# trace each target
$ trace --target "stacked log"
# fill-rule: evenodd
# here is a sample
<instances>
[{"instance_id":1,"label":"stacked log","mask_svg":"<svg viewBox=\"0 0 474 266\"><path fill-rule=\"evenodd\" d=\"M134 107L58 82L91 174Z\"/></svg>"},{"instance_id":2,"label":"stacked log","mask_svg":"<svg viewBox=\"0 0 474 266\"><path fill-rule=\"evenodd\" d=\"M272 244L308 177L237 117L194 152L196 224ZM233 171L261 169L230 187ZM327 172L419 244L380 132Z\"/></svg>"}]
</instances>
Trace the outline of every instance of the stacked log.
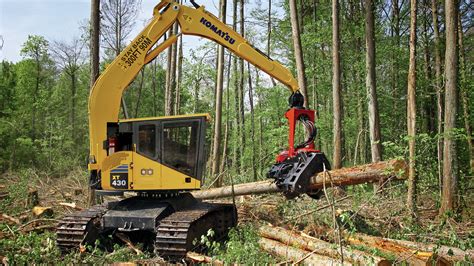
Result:
<instances>
[{"instance_id":1,"label":"stacked log","mask_svg":"<svg viewBox=\"0 0 474 266\"><path fill-rule=\"evenodd\" d=\"M351 250L345 247L338 247L332 244L322 240L298 233L290 231L280 227L266 226L259 227L259 233L262 238L259 243L264 250L273 254L288 258L294 262L298 261L307 256L301 263L316 265L350 265L354 264L359 265L390 265L389 261L383 258L357 250Z\"/></svg>"},{"instance_id":2,"label":"stacked log","mask_svg":"<svg viewBox=\"0 0 474 266\"><path fill-rule=\"evenodd\" d=\"M260 235L263 237L273 239L294 247L309 251L313 251L317 254L339 260L343 259L353 264L368 265L374 264L377 265L390 265L389 261L383 258L360 251L356 250L350 250L346 247L342 247L342 257L340 253L341 249L332 244L322 240L298 233L287 230L280 227L266 226L262 226L259 230Z\"/></svg>"},{"instance_id":3,"label":"stacked log","mask_svg":"<svg viewBox=\"0 0 474 266\"><path fill-rule=\"evenodd\" d=\"M395 254L399 254L399 258L407 257L408 262L412 261L412 264L433 264L434 260L439 265L449 265L464 261L474 262L474 250L470 250L464 251L458 248L446 246L439 246L432 244L425 244L416 242L371 236L359 233L353 234L345 234L345 238L347 242L353 245L362 245L374 247L385 252Z\"/></svg>"},{"instance_id":4,"label":"stacked log","mask_svg":"<svg viewBox=\"0 0 474 266\"><path fill-rule=\"evenodd\" d=\"M405 179L406 168L406 164L404 160L391 160L352 167L333 170L319 173L311 177L308 191L320 189L324 186L328 187L335 186L343 186L379 182L389 179ZM195 198L202 199L214 199L234 196L251 195L282 192L271 179L265 181L255 182L235 185L198 191L192 193Z\"/></svg>"}]
</instances>

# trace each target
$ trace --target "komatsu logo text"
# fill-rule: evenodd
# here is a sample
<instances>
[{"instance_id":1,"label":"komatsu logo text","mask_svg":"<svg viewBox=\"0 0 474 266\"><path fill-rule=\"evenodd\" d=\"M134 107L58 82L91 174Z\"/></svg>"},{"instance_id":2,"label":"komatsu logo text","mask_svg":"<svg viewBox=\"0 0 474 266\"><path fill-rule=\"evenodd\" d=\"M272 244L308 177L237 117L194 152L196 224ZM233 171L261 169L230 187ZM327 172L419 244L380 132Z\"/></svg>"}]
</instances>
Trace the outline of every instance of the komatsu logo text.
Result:
<instances>
[{"instance_id":1,"label":"komatsu logo text","mask_svg":"<svg viewBox=\"0 0 474 266\"><path fill-rule=\"evenodd\" d=\"M200 20L201 23L214 32L218 35L223 39L231 44L234 44L235 42L235 41L232 37L231 38L227 32L223 31L213 24L202 17Z\"/></svg>"}]
</instances>

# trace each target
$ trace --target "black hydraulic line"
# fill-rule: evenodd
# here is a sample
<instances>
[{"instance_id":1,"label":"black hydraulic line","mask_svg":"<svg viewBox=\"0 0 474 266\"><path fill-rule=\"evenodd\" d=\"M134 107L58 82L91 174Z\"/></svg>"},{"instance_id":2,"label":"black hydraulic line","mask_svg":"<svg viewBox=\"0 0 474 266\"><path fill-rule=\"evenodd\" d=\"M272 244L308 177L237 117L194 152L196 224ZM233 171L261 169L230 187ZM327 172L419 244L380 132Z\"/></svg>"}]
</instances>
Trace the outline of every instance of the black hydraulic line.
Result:
<instances>
[{"instance_id":1,"label":"black hydraulic line","mask_svg":"<svg viewBox=\"0 0 474 266\"><path fill-rule=\"evenodd\" d=\"M195 2L194 0L190 0L191 4L197 9L200 8L200 5Z\"/></svg>"}]
</instances>

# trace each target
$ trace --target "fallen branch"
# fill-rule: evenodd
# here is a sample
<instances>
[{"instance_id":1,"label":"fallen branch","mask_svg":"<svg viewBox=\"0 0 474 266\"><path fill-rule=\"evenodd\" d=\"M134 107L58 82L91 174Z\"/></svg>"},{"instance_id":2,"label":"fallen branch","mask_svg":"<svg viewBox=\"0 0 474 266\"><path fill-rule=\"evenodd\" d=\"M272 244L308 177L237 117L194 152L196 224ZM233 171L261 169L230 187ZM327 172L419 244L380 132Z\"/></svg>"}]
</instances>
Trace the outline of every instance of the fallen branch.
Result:
<instances>
[{"instance_id":1,"label":"fallen branch","mask_svg":"<svg viewBox=\"0 0 474 266\"><path fill-rule=\"evenodd\" d=\"M19 219L13 217L6 214L2 214L2 216L3 218L12 222L18 225L21 225L21 221L20 223Z\"/></svg>"},{"instance_id":2,"label":"fallen branch","mask_svg":"<svg viewBox=\"0 0 474 266\"><path fill-rule=\"evenodd\" d=\"M298 261L301 263L308 265L340 265L340 261L324 256L317 254L307 254L308 252L294 247L288 246L277 241L266 238L260 238L259 243L260 247L267 252L274 255L289 259L294 262ZM342 265L351 265L350 263L346 262ZM304 260L300 259L304 258Z\"/></svg>"},{"instance_id":3,"label":"fallen branch","mask_svg":"<svg viewBox=\"0 0 474 266\"><path fill-rule=\"evenodd\" d=\"M296 233L280 227L262 226L259 229L260 236L276 240L284 244L292 246L301 249L309 251L312 253L327 257L334 259L340 263L341 255L337 247L332 244L319 239ZM364 265L390 265L389 261L383 258L360 251L356 250L350 250L344 247L342 249L345 260L350 263Z\"/></svg>"},{"instance_id":4,"label":"fallen branch","mask_svg":"<svg viewBox=\"0 0 474 266\"><path fill-rule=\"evenodd\" d=\"M138 255L140 255L144 253L133 245L133 244L128 237L128 236L122 233L116 233L115 235L122 241L131 249Z\"/></svg>"},{"instance_id":5,"label":"fallen branch","mask_svg":"<svg viewBox=\"0 0 474 266\"><path fill-rule=\"evenodd\" d=\"M317 174L310 179L310 183L309 190L314 190L321 189L325 182L327 187L328 185L340 186L353 185L367 183L379 182L390 178L399 179L404 179L406 178L405 174L406 164L404 160L391 160L347 168L343 168L329 171L332 180L327 180L327 176L322 173ZM253 195L267 193L272 193L281 192L281 191L272 180L267 180L263 181L234 185L234 195L239 196L252 194ZM192 193L195 198L204 199L213 199L233 196L232 195L232 186L226 186L226 187L207 189L207 190L196 191Z\"/></svg>"},{"instance_id":6,"label":"fallen branch","mask_svg":"<svg viewBox=\"0 0 474 266\"><path fill-rule=\"evenodd\" d=\"M54 222L56 223L60 220L54 219L37 219L30 221L25 224L21 225L16 231L22 230L22 229L31 224L35 223L50 222Z\"/></svg>"}]
</instances>

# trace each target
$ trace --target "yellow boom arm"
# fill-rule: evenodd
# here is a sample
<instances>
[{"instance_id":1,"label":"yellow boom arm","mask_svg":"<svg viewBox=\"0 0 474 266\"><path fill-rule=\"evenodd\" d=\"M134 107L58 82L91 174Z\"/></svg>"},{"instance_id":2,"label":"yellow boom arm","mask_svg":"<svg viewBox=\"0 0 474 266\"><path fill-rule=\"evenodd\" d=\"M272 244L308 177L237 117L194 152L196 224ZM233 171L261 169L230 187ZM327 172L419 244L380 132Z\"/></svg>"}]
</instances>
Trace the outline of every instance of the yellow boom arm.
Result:
<instances>
[{"instance_id":1,"label":"yellow boom arm","mask_svg":"<svg viewBox=\"0 0 474 266\"><path fill-rule=\"evenodd\" d=\"M213 15L205 10L203 6L196 8L185 6L170 0L162 0L154 9L153 18L143 30L104 71L94 85L91 91L89 101L90 149L91 157L89 161L89 170L98 170L98 166L107 155L106 150L102 148L103 141L107 139L107 123L118 122L122 93L134 79L145 64L151 61L160 53L176 41L176 36L172 36L152 50L151 49L155 44L175 22L179 24L182 34L201 36L214 41L224 46L240 57L251 63L290 88L292 92L298 92L298 86L297 82L289 70L276 61L272 60L249 44L243 37L223 23Z\"/></svg>"}]
</instances>

